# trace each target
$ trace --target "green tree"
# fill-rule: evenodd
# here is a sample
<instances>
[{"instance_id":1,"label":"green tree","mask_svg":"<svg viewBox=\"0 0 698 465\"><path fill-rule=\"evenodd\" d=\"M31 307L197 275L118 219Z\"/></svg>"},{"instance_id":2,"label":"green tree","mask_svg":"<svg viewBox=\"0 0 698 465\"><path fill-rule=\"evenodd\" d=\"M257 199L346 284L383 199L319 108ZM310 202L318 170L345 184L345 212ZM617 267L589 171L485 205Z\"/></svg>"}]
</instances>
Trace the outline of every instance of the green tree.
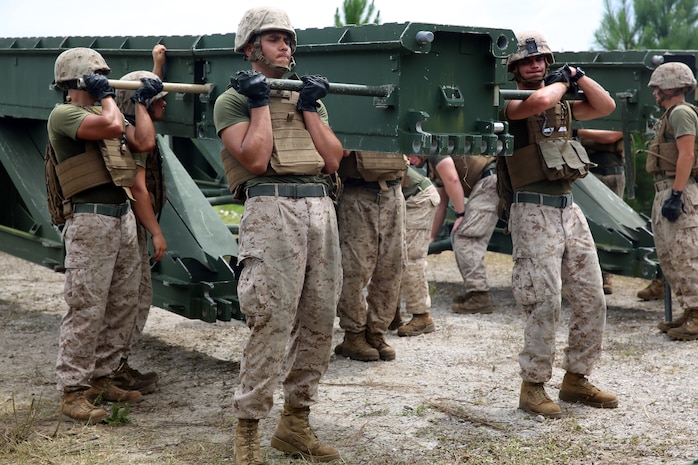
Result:
<instances>
[{"instance_id":1,"label":"green tree","mask_svg":"<svg viewBox=\"0 0 698 465\"><path fill-rule=\"evenodd\" d=\"M604 14L599 28L594 33L595 43L603 50L658 49L691 50L698 49L698 0L632 0L632 6L630 0L604 0Z\"/></svg>"},{"instance_id":2,"label":"green tree","mask_svg":"<svg viewBox=\"0 0 698 465\"><path fill-rule=\"evenodd\" d=\"M335 27L342 27L346 25L380 24L380 11L375 9L374 1L371 0L370 5L367 0L344 0L342 9L343 9L344 20L342 21L339 8L336 9L335 16Z\"/></svg>"}]
</instances>

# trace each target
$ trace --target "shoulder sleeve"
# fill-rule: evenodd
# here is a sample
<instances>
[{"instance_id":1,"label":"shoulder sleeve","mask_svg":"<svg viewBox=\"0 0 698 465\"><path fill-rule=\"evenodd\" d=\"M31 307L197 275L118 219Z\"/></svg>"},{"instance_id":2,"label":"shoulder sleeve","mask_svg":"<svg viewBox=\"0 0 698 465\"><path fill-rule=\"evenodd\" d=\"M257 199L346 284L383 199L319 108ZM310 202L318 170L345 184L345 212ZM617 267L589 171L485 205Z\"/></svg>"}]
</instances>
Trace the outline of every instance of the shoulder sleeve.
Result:
<instances>
[{"instance_id":1,"label":"shoulder sleeve","mask_svg":"<svg viewBox=\"0 0 698 465\"><path fill-rule=\"evenodd\" d=\"M215 100L213 116L217 134L227 127L243 122L250 122L249 110L247 106L247 98L230 88Z\"/></svg>"},{"instance_id":2,"label":"shoulder sleeve","mask_svg":"<svg viewBox=\"0 0 698 465\"><path fill-rule=\"evenodd\" d=\"M668 119L671 126L674 130L674 137L677 138L686 135L697 135L698 125L698 117L693 109L687 105L678 105L669 115Z\"/></svg>"},{"instance_id":3,"label":"shoulder sleeve","mask_svg":"<svg viewBox=\"0 0 698 465\"><path fill-rule=\"evenodd\" d=\"M77 132L82 122L90 113L83 109L74 105L68 104L63 104L54 108L48 120L48 129L52 134L67 137L75 140L77 137Z\"/></svg>"}]
</instances>

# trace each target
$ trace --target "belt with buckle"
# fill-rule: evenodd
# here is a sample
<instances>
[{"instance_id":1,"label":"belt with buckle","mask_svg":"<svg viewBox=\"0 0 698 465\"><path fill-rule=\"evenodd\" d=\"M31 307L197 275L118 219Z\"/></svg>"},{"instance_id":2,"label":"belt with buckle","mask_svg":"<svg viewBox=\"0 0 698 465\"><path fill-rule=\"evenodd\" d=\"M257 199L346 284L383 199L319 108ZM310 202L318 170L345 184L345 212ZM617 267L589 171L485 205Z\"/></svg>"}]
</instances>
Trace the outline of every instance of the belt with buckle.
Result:
<instances>
[{"instance_id":1,"label":"belt with buckle","mask_svg":"<svg viewBox=\"0 0 698 465\"><path fill-rule=\"evenodd\" d=\"M262 196L270 196L296 198L315 197L324 197L328 195L326 186L321 184L300 184L280 183L278 184L261 184L247 188L247 198Z\"/></svg>"},{"instance_id":2,"label":"belt with buckle","mask_svg":"<svg viewBox=\"0 0 698 465\"><path fill-rule=\"evenodd\" d=\"M120 218L130 210L130 205L129 201L121 204L112 204L90 203L77 203L72 206L73 213L90 213L113 217Z\"/></svg>"},{"instance_id":3,"label":"belt with buckle","mask_svg":"<svg viewBox=\"0 0 698 465\"><path fill-rule=\"evenodd\" d=\"M514 194L514 202L521 203L530 203L559 208L564 208L571 205L573 202L573 197L571 193L557 196L555 195L549 195L537 193L525 192L518 192Z\"/></svg>"}]
</instances>

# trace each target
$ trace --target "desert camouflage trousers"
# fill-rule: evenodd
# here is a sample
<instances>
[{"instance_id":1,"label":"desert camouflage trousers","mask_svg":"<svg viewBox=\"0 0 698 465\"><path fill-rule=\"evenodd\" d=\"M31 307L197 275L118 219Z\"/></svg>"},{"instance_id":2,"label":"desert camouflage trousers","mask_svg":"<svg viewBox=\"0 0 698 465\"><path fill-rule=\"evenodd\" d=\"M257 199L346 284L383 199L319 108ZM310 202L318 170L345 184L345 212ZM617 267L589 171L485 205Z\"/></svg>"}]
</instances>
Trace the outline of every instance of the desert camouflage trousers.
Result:
<instances>
[{"instance_id":1,"label":"desert camouflage trousers","mask_svg":"<svg viewBox=\"0 0 698 465\"><path fill-rule=\"evenodd\" d=\"M153 296L152 279L152 275L150 267L150 257L148 247L148 234L146 228L138 222L137 224L138 244L140 257L141 275L139 291L139 305L134 327L126 356L130 355L131 350L140 337L145 327L152 303Z\"/></svg>"},{"instance_id":2,"label":"desert camouflage trousers","mask_svg":"<svg viewBox=\"0 0 698 465\"><path fill-rule=\"evenodd\" d=\"M482 179L475 184L465 206L465 215L457 230L452 231L452 246L456 262L464 282L465 292L489 292L486 269L484 261L490 239L498 220L497 213L497 207L499 200L497 189L497 175L491 175Z\"/></svg>"},{"instance_id":3,"label":"desert camouflage trousers","mask_svg":"<svg viewBox=\"0 0 698 465\"><path fill-rule=\"evenodd\" d=\"M524 331L524 345L519 355L520 373L524 382L547 382L551 377L555 354L556 331L561 317L561 300L563 296L570 304L571 308L568 327L568 339L562 363L563 370L588 375L601 354L606 312L606 305L602 287L601 273L595 244L584 215L576 204L563 208L559 208L526 203L512 203L509 224L513 245L512 290L517 303L522 306L526 316Z\"/></svg>"},{"instance_id":4,"label":"desert camouflage trousers","mask_svg":"<svg viewBox=\"0 0 698 465\"><path fill-rule=\"evenodd\" d=\"M440 195L433 185L405 200L405 231L406 259L402 277L400 294L405 301L405 307L407 312L414 315L428 313L431 307L431 300L429 292L429 285L426 272L427 268L427 258L430 239L431 229L437 206L440 202Z\"/></svg>"},{"instance_id":5,"label":"desert camouflage trousers","mask_svg":"<svg viewBox=\"0 0 698 465\"><path fill-rule=\"evenodd\" d=\"M238 260L243 266L237 289L241 308L245 315L250 332L244 347L240 369L239 383L233 398L233 413L236 418L259 419L267 416L273 404L273 395L280 381L283 385L284 403L296 409L316 404L319 381L329 366L333 328L341 285L341 259L335 210L332 200L328 197L289 198L260 196L247 199L240 227Z\"/></svg>"},{"instance_id":6,"label":"desert camouflage trousers","mask_svg":"<svg viewBox=\"0 0 698 465\"><path fill-rule=\"evenodd\" d=\"M345 331L357 333L366 330L372 333L386 333L395 313L399 296L401 279L405 254L404 231L405 201L399 184L379 194L372 190L346 185L339 201L338 217L343 274L343 285L338 307L339 323Z\"/></svg>"},{"instance_id":7,"label":"desert camouflage trousers","mask_svg":"<svg viewBox=\"0 0 698 465\"><path fill-rule=\"evenodd\" d=\"M64 296L68 309L61 322L57 362L58 389L64 392L87 388L91 379L110 375L117 369L121 359L126 353L137 314L140 267L135 218L132 211L119 218L89 213L77 213L67 220L63 233L66 250Z\"/></svg>"},{"instance_id":8,"label":"desert camouflage trousers","mask_svg":"<svg viewBox=\"0 0 698 465\"><path fill-rule=\"evenodd\" d=\"M657 254L662 272L672 288L672 293L684 309L693 308L698 308L698 184L690 183L685 186L682 196L682 210L676 222L671 222L661 214L661 209L664 202L672 193L673 179L656 184L660 189L655 195L652 211L652 227Z\"/></svg>"}]
</instances>

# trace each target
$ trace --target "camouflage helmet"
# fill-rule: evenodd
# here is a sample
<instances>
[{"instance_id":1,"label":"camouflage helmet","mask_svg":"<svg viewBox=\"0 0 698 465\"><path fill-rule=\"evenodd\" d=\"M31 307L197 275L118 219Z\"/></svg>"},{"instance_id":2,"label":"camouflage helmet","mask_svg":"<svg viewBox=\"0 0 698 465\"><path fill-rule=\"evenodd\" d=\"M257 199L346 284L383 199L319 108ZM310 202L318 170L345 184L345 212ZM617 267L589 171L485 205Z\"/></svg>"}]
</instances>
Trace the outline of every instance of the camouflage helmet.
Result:
<instances>
[{"instance_id":1,"label":"camouflage helmet","mask_svg":"<svg viewBox=\"0 0 698 465\"><path fill-rule=\"evenodd\" d=\"M115 100L121 112L126 115L135 115L135 104L131 101L131 97L135 94L135 90L131 89L117 89L115 92L116 95ZM121 77L120 80L127 81L138 81L142 78L161 79L157 75L149 71L133 71ZM168 93L165 91L161 91L150 100L153 101L163 98Z\"/></svg>"},{"instance_id":2,"label":"camouflage helmet","mask_svg":"<svg viewBox=\"0 0 698 465\"><path fill-rule=\"evenodd\" d=\"M244 54L244 47L257 35L267 31L283 31L291 34L291 50L293 54L296 50L297 40L296 33L287 14L282 10L271 7L258 7L247 10L244 14L239 24L235 39L235 52Z\"/></svg>"},{"instance_id":3,"label":"camouflage helmet","mask_svg":"<svg viewBox=\"0 0 698 465\"><path fill-rule=\"evenodd\" d=\"M687 93L696 88L696 78L688 65L680 62L669 62L658 66L653 72L648 83L648 87L657 87L662 90L671 89L683 89L688 88Z\"/></svg>"},{"instance_id":4,"label":"camouflage helmet","mask_svg":"<svg viewBox=\"0 0 698 465\"><path fill-rule=\"evenodd\" d=\"M99 72L104 75L108 75L111 70L100 53L90 48L77 47L64 51L57 57L54 67L54 79L56 86L66 91L68 87L63 84L69 81L74 81L88 74Z\"/></svg>"},{"instance_id":5,"label":"camouflage helmet","mask_svg":"<svg viewBox=\"0 0 698 465\"><path fill-rule=\"evenodd\" d=\"M515 63L522 59L533 56L544 55L548 66L555 62L553 54L544 36L540 33L536 31L525 31L516 34L518 48L516 52L510 55L507 60L507 68L509 72L513 72Z\"/></svg>"}]
</instances>

